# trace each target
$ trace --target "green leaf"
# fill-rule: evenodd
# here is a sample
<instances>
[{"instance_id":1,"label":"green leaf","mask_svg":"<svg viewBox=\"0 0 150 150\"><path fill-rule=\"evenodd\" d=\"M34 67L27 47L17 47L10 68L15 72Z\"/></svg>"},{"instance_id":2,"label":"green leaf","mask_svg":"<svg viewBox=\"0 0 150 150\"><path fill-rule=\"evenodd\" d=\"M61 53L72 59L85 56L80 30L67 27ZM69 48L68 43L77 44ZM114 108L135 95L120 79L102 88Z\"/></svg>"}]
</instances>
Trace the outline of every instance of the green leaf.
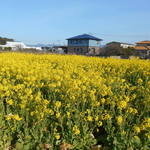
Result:
<instances>
[{"instance_id":1,"label":"green leaf","mask_svg":"<svg viewBox=\"0 0 150 150\"><path fill-rule=\"evenodd\" d=\"M23 148L23 143L21 143L17 142L16 145L16 150L22 150Z\"/></svg>"}]
</instances>

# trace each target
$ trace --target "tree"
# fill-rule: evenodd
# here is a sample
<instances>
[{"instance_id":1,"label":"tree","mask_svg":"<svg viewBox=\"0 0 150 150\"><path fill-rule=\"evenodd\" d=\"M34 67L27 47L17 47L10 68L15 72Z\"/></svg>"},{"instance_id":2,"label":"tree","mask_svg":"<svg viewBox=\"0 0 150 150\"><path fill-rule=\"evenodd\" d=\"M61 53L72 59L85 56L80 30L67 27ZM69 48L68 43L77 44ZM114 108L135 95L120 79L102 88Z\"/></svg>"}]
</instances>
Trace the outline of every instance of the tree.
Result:
<instances>
[{"instance_id":1,"label":"tree","mask_svg":"<svg viewBox=\"0 0 150 150\"><path fill-rule=\"evenodd\" d=\"M109 56L117 55L121 55L122 51L122 49L124 48L120 47L120 43L118 42L109 42L111 43L107 43L106 45L103 49L103 51L104 55Z\"/></svg>"},{"instance_id":2,"label":"tree","mask_svg":"<svg viewBox=\"0 0 150 150\"><path fill-rule=\"evenodd\" d=\"M111 43L107 43L105 47L102 49L104 57L105 56L127 56L136 55L135 52L134 48L130 47L128 48L124 48L119 45L122 43L118 42L109 42Z\"/></svg>"},{"instance_id":3,"label":"tree","mask_svg":"<svg viewBox=\"0 0 150 150\"><path fill-rule=\"evenodd\" d=\"M5 47L4 50L7 51L11 51L13 49L10 47Z\"/></svg>"},{"instance_id":4,"label":"tree","mask_svg":"<svg viewBox=\"0 0 150 150\"><path fill-rule=\"evenodd\" d=\"M0 45L5 45L7 41L15 41L12 39L0 37Z\"/></svg>"},{"instance_id":5,"label":"tree","mask_svg":"<svg viewBox=\"0 0 150 150\"><path fill-rule=\"evenodd\" d=\"M128 47L130 48L123 48L122 51L122 55L127 56L137 55L136 54L135 49L132 47Z\"/></svg>"}]
</instances>

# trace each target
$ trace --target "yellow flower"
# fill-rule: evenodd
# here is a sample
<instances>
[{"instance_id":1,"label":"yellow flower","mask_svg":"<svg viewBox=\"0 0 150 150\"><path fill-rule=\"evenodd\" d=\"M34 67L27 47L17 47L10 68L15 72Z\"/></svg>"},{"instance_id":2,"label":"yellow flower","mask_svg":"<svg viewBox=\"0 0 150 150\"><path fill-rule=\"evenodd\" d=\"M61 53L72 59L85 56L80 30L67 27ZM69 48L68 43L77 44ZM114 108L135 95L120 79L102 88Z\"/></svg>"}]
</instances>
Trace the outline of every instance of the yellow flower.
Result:
<instances>
[{"instance_id":1,"label":"yellow flower","mask_svg":"<svg viewBox=\"0 0 150 150\"><path fill-rule=\"evenodd\" d=\"M61 102L60 101L56 101L55 103L55 107L58 108L62 107L61 106Z\"/></svg>"},{"instance_id":2,"label":"yellow flower","mask_svg":"<svg viewBox=\"0 0 150 150\"><path fill-rule=\"evenodd\" d=\"M138 136L134 136L134 139L139 141L140 139Z\"/></svg>"},{"instance_id":3,"label":"yellow flower","mask_svg":"<svg viewBox=\"0 0 150 150\"><path fill-rule=\"evenodd\" d=\"M49 115L53 115L54 113L55 112L51 109L45 109L45 112L49 114Z\"/></svg>"},{"instance_id":4,"label":"yellow flower","mask_svg":"<svg viewBox=\"0 0 150 150\"><path fill-rule=\"evenodd\" d=\"M8 103L6 104L13 105L13 100L11 99L6 101Z\"/></svg>"},{"instance_id":5,"label":"yellow flower","mask_svg":"<svg viewBox=\"0 0 150 150\"><path fill-rule=\"evenodd\" d=\"M20 118L18 114L14 115L13 114L13 119L17 120L18 121L22 120L21 116Z\"/></svg>"},{"instance_id":6,"label":"yellow flower","mask_svg":"<svg viewBox=\"0 0 150 150\"><path fill-rule=\"evenodd\" d=\"M58 141L60 139L60 135L58 134L56 134L55 137Z\"/></svg>"},{"instance_id":7,"label":"yellow flower","mask_svg":"<svg viewBox=\"0 0 150 150\"><path fill-rule=\"evenodd\" d=\"M121 136L125 136L129 134L129 130L133 130L133 136L138 135L141 131L140 138L145 138L149 137L150 119L148 113L150 106L149 99L150 101L150 83L149 79L150 73L149 60L129 60L117 59L79 56L72 55L40 54L8 53L0 53L0 96L1 100L6 99L7 109L7 113L13 112L15 114L7 114L4 118L6 122L0 123L0 127L5 125L7 129L9 124L14 124L14 130L18 129L23 119L23 115L26 119L26 123L32 123L32 118L34 125L42 123L45 126L41 132L46 132L50 129L54 136L55 140L61 139L60 127L60 123L63 123L63 126L71 130L68 136L80 135L82 131L85 132L84 127L80 129L80 125L93 123L93 127L99 128L105 124L106 128L109 128L109 123L114 122L111 128L119 129L118 131ZM132 118L134 118L135 126L127 128L124 128L124 123L128 124L132 124ZM0 110L1 118L4 112L4 108ZM77 123L78 123L78 126L71 125ZM115 120L110 120L112 116ZM138 116L142 116L142 118L138 118Z\"/></svg>"},{"instance_id":8,"label":"yellow flower","mask_svg":"<svg viewBox=\"0 0 150 150\"><path fill-rule=\"evenodd\" d=\"M40 118L43 119L44 117L44 113L42 111L40 114Z\"/></svg>"},{"instance_id":9,"label":"yellow flower","mask_svg":"<svg viewBox=\"0 0 150 150\"><path fill-rule=\"evenodd\" d=\"M92 120L93 122L93 117L92 116L88 116L87 119L87 120L91 122Z\"/></svg>"},{"instance_id":10,"label":"yellow flower","mask_svg":"<svg viewBox=\"0 0 150 150\"><path fill-rule=\"evenodd\" d=\"M108 114L104 114L102 117L103 120L110 120L111 118L112 117Z\"/></svg>"},{"instance_id":11,"label":"yellow flower","mask_svg":"<svg viewBox=\"0 0 150 150\"><path fill-rule=\"evenodd\" d=\"M141 130L140 127L136 126L134 126L134 130L136 133L140 133Z\"/></svg>"},{"instance_id":12,"label":"yellow flower","mask_svg":"<svg viewBox=\"0 0 150 150\"><path fill-rule=\"evenodd\" d=\"M91 112L91 111L92 110L88 109L86 110L89 115Z\"/></svg>"},{"instance_id":13,"label":"yellow flower","mask_svg":"<svg viewBox=\"0 0 150 150\"><path fill-rule=\"evenodd\" d=\"M56 118L59 118L61 114L58 112L56 114Z\"/></svg>"},{"instance_id":14,"label":"yellow flower","mask_svg":"<svg viewBox=\"0 0 150 150\"><path fill-rule=\"evenodd\" d=\"M150 138L150 133L146 133L145 135L149 140Z\"/></svg>"},{"instance_id":15,"label":"yellow flower","mask_svg":"<svg viewBox=\"0 0 150 150\"><path fill-rule=\"evenodd\" d=\"M118 103L118 107L122 109L126 108L127 106L127 102L125 101L121 101Z\"/></svg>"},{"instance_id":16,"label":"yellow flower","mask_svg":"<svg viewBox=\"0 0 150 150\"><path fill-rule=\"evenodd\" d=\"M49 101L45 99L43 102L43 104L48 105L49 103Z\"/></svg>"},{"instance_id":17,"label":"yellow flower","mask_svg":"<svg viewBox=\"0 0 150 150\"><path fill-rule=\"evenodd\" d=\"M125 133L124 129L121 133L122 135L126 135L126 131Z\"/></svg>"},{"instance_id":18,"label":"yellow flower","mask_svg":"<svg viewBox=\"0 0 150 150\"><path fill-rule=\"evenodd\" d=\"M9 115L5 116L6 120L10 120L13 119L18 121L22 120L21 116L20 118L18 114L12 115L14 114L7 114Z\"/></svg>"},{"instance_id":19,"label":"yellow flower","mask_svg":"<svg viewBox=\"0 0 150 150\"><path fill-rule=\"evenodd\" d=\"M70 117L70 112L67 112L67 115L69 119Z\"/></svg>"},{"instance_id":20,"label":"yellow flower","mask_svg":"<svg viewBox=\"0 0 150 150\"><path fill-rule=\"evenodd\" d=\"M103 98L100 100L102 104L104 104L106 100Z\"/></svg>"},{"instance_id":21,"label":"yellow flower","mask_svg":"<svg viewBox=\"0 0 150 150\"><path fill-rule=\"evenodd\" d=\"M98 123L99 128L100 127L104 124L100 121Z\"/></svg>"},{"instance_id":22,"label":"yellow flower","mask_svg":"<svg viewBox=\"0 0 150 150\"><path fill-rule=\"evenodd\" d=\"M133 114L137 114L138 113L137 109L134 108L133 110Z\"/></svg>"},{"instance_id":23,"label":"yellow flower","mask_svg":"<svg viewBox=\"0 0 150 150\"><path fill-rule=\"evenodd\" d=\"M94 105L98 107L99 105L100 107L100 102L95 101L94 104Z\"/></svg>"},{"instance_id":24,"label":"yellow flower","mask_svg":"<svg viewBox=\"0 0 150 150\"><path fill-rule=\"evenodd\" d=\"M134 109L131 107L129 107L127 111L127 112L132 113Z\"/></svg>"},{"instance_id":25,"label":"yellow flower","mask_svg":"<svg viewBox=\"0 0 150 150\"><path fill-rule=\"evenodd\" d=\"M26 106L26 104L19 104L21 109L24 109Z\"/></svg>"},{"instance_id":26,"label":"yellow flower","mask_svg":"<svg viewBox=\"0 0 150 150\"><path fill-rule=\"evenodd\" d=\"M13 116L12 114L9 114L5 116L6 120L11 120Z\"/></svg>"},{"instance_id":27,"label":"yellow flower","mask_svg":"<svg viewBox=\"0 0 150 150\"><path fill-rule=\"evenodd\" d=\"M76 129L75 132L76 135L80 134L80 130L78 129Z\"/></svg>"},{"instance_id":28,"label":"yellow flower","mask_svg":"<svg viewBox=\"0 0 150 150\"><path fill-rule=\"evenodd\" d=\"M80 131L76 125L73 127L73 131L75 135L79 135L80 133Z\"/></svg>"},{"instance_id":29,"label":"yellow flower","mask_svg":"<svg viewBox=\"0 0 150 150\"><path fill-rule=\"evenodd\" d=\"M95 121L98 121L99 117L97 115L95 118Z\"/></svg>"},{"instance_id":30,"label":"yellow flower","mask_svg":"<svg viewBox=\"0 0 150 150\"><path fill-rule=\"evenodd\" d=\"M143 81L140 77L137 81L137 83L141 84L142 82L143 84Z\"/></svg>"},{"instance_id":31,"label":"yellow flower","mask_svg":"<svg viewBox=\"0 0 150 150\"><path fill-rule=\"evenodd\" d=\"M116 119L118 125L121 125L123 121L123 120L122 116L118 116Z\"/></svg>"},{"instance_id":32,"label":"yellow flower","mask_svg":"<svg viewBox=\"0 0 150 150\"><path fill-rule=\"evenodd\" d=\"M33 116L34 114L34 112L30 112L30 115Z\"/></svg>"}]
</instances>

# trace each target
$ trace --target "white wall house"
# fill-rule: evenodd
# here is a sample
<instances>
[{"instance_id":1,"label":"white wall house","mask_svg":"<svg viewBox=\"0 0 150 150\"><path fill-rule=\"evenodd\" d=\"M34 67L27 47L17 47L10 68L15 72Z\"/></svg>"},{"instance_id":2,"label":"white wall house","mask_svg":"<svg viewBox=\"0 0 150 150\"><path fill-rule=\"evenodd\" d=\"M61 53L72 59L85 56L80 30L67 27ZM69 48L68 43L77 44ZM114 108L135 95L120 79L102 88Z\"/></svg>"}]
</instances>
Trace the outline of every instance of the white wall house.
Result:
<instances>
[{"instance_id":1,"label":"white wall house","mask_svg":"<svg viewBox=\"0 0 150 150\"><path fill-rule=\"evenodd\" d=\"M31 47L27 46L22 42L11 42L7 41L5 45L0 45L0 48L5 49L6 48L10 48L15 51L15 50L24 49L31 49L42 50L42 48L40 47Z\"/></svg>"},{"instance_id":2,"label":"white wall house","mask_svg":"<svg viewBox=\"0 0 150 150\"><path fill-rule=\"evenodd\" d=\"M134 48L136 46L134 44L122 43L120 43L120 46L123 48L130 48L130 47Z\"/></svg>"}]
</instances>

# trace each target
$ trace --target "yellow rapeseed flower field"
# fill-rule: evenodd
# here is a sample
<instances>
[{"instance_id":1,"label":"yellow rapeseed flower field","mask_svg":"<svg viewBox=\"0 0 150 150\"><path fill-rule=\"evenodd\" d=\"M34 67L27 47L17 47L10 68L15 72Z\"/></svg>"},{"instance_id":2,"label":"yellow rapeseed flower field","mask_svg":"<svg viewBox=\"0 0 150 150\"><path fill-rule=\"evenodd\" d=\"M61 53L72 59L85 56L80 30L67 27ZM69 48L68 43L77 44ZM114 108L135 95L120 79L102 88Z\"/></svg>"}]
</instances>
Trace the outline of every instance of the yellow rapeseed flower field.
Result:
<instances>
[{"instance_id":1,"label":"yellow rapeseed flower field","mask_svg":"<svg viewBox=\"0 0 150 150\"><path fill-rule=\"evenodd\" d=\"M148 150L150 145L150 61L148 60L133 59L129 60L105 59L101 58L70 55L35 54L13 53L1 53L0 56L0 149L5 150L10 148L16 150L49 149L56 150L65 145L69 145L71 149L80 150L90 149L93 145L98 144L105 148L112 150L141 149Z\"/></svg>"}]
</instances>

